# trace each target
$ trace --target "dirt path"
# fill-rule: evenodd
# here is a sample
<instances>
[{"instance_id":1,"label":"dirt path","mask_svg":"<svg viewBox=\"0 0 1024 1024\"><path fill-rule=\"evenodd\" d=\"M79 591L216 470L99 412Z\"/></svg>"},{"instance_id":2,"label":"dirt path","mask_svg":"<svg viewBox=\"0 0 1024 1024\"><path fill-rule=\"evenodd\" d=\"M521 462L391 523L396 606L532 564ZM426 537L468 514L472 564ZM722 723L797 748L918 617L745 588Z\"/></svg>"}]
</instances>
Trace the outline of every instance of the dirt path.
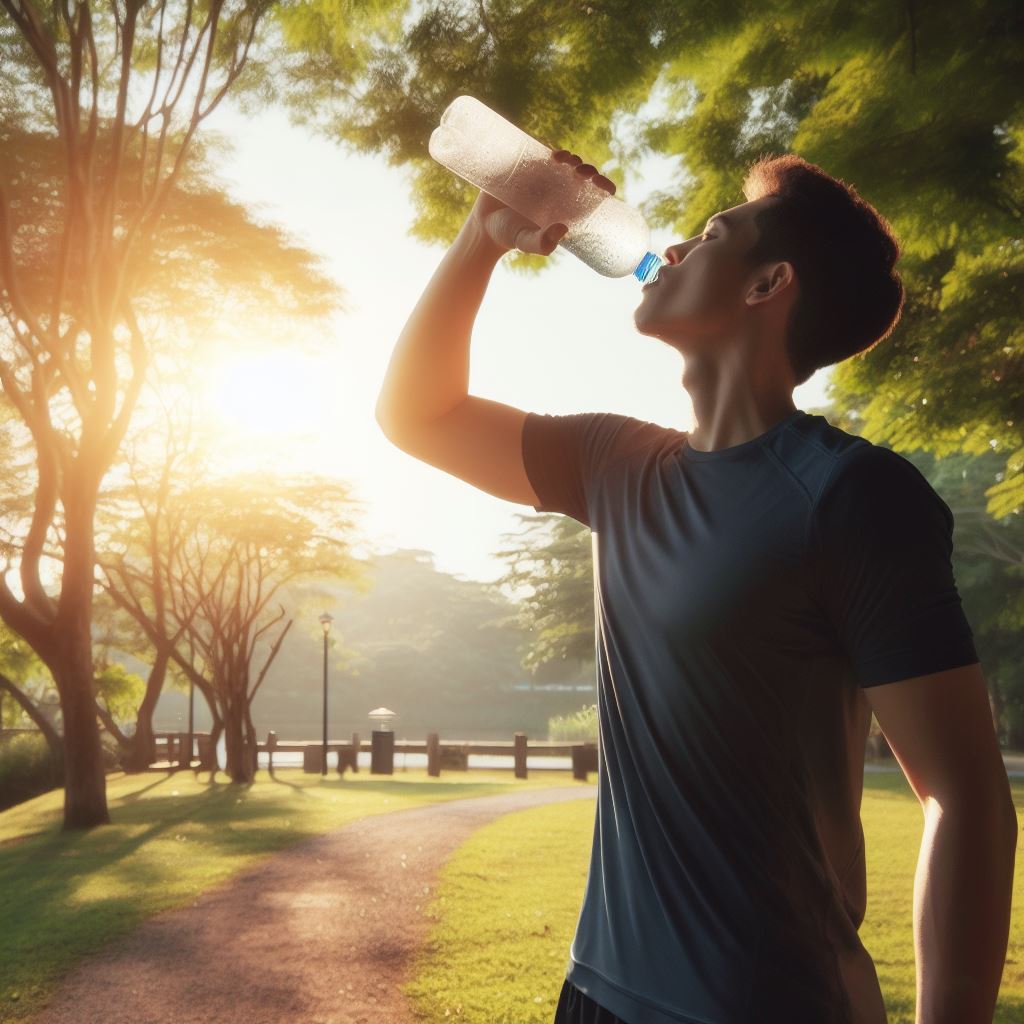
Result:
<instances>
[{"instance_id":1,"label":"dirt path","mask_svg":"<svg viewBox=\"0 0 1024 1024\"><path fill-rule=\"evenodd\" d=\"M432 896L437 872L458 845L482 825L508 812L565 800L596 797L596 785L577 785L463 799L363 819L278 853L197 898L192 905L161 913L85 960L69 973L45 1011L35 1018L36 1024L413 1024L416 1019L398 987L409 979L405 971L431 923L418 912Z\"/></svg>"}]
</instances>

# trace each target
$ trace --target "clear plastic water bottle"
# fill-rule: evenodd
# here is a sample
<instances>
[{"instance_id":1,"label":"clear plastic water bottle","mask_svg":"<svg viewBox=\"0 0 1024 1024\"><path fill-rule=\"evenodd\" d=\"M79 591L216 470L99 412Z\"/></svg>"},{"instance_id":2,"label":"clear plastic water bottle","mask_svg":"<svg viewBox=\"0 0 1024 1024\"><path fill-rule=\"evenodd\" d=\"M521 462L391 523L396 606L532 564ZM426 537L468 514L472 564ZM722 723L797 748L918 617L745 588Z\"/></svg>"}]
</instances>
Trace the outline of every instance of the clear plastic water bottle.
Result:
<instances>
[{"instance_id":1,"label":"clear plastic water bottle","mask_svg":"<svg viewBox=\"0 0 1024 1024\"><path fill-rule=\"evenodd\" d=\"M452 101L442 115L440 123L430 136L428 147L431 158L543 228L557 221L569 228L558 244L605 277L621 277L631 274L644 284L654 279L663 261L650 250L650 230L642 214L577 172L570 163L553 160L551 149L472 96L462 95Z\"/></svg>"}]
</instances>

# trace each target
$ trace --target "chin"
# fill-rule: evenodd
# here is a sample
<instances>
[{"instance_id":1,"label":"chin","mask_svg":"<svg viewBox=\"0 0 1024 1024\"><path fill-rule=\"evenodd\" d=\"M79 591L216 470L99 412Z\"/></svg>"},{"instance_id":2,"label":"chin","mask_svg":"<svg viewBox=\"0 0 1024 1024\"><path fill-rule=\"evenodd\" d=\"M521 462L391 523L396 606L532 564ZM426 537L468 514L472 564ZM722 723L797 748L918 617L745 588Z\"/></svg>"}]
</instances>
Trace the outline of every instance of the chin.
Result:
<instances>
[{"instance_id":1,"label":"chin","mask_svg":"<svg viewBox=\"0 0 1024 1024\"><path fill-rule=\"evenodd\" d=\"M637 333L657 337L661 336L658 323L648 318L641 305L634 310L633 319Z\"/></svg>"},{"instance_id":2,"label":"chin","mask_svg":"<svg viewBox=\"0 0 1024 1024\"><path fill-rule=\"evenodd\" d=\"M643 312L643 303L641 300L641 304L634 310L633 317L633 321L637 331L642 334L646 334L650 332L651 326L646 320L645 312Z\"/></svg>"},{"instance_id":3,"label":"chin","mask_svg":"<svg viewBox=\"0 0 1024 1024\"><path fill-rule=\"evenodd\" d=\"M680 336L677 324L673 330L673 325L649 321L644 318L643 314L637 315L638 310L634 315L634 325L639 334L657 339L682 355L686 354L686 343L684 338Z\"/></svg>"}]
</instances>

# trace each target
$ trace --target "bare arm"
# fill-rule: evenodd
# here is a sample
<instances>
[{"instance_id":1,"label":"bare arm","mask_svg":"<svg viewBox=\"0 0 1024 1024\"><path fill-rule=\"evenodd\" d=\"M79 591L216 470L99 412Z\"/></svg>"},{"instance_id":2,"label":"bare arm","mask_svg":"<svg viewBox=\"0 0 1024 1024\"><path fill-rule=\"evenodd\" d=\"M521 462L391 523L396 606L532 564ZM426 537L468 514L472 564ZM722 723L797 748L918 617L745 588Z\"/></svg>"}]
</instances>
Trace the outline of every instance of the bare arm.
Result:
<instances>
[{"instance_id":1,"label":"bare arm","mask_svg":"<svg viewBox=\"0 0 1024 1024\"><path fill-rule=\"evenodd\" d=\"M549 256L564 233L565 225L549 225L545 231L486 193L481 191L465 223L435 272L402 331L389 364L376 409L376 418L388 436L433 422L456 407L468 396L469 352L472 329L495 265L505 253L514 249Z\"/></svg>"},{"instance_id":2,"label":"bare arm","mask_svg":"<svg viewBox=\"0 0 1024 1024\"><path fill-rule=\"evenodd\" d=\"M917 976L917 1024L991 1024L1007 950L1015 853L1019 831L1010 785L993 726L986 682L979 662L870 688L864 692L924 812L924 829L914 881L913 922Z\"/></svg>"},{"instance_id":3,"label":"bare arm","mask_svg":"<svg viewBox=\"0 0 1024 1024\"><path fill-rule=\"evenodd\" d=\"M522 463L521 438L526 412L509 405L468 395L469 351L473 326L494 268L501 256L513 249L549 256L564 232L564 225L550 225L544 230L482 191L464 225L442 260L403 329L389 363L376 407L376 419L389 440L402 450L502 498L535 506L538 502ZM558 150L553 158L572 162L580 172L614 193L615 185L568 151Z\"/></svg>"},{"instance_id":4,"label":"bare arm","mask_svg":"<svg viewBox=\"0 0 1024 1024\"><path fill-rule=\"evenodd\" d=\"M471 215L444 256L409 318L394 349L376 407L377 420L388 436L408 433L417 426L436 420L456 407L468 394L470 341L472 329L495 265L508 249L498 245L482 228L477 219Z\"/></svg>"},{"instance_id":5,"label":"bare arm","mask_svg":"<svg viewBox=\"0 0 1024 1024\"><path fill-rule=\"evenodd\" d=\"M998 812L975 794L975 799L948 808L930 800L925 812L925 826L914 883L914 929L917 972L917 1001L916 1024L952 1024L992 1022L1007 950L1017 829L1008 830L1000 805Z\"/></svg>"}]
</instances>

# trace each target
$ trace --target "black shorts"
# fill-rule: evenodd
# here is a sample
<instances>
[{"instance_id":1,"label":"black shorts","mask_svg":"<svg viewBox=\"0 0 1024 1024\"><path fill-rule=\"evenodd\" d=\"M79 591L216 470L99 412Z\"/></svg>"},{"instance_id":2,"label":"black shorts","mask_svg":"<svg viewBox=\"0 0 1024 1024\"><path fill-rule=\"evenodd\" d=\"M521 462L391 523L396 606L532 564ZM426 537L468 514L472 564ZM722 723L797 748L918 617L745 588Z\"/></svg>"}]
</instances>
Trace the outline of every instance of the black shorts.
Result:
<instances>
[{"instance_id":1,"label":"black shorts","mask_svg":"<svg viewBox=\"0 0 1024 1024\"><path fill-rule=\"evenodd\" d=\"M574 985L566 978L563 983L555 1013L553 1024L627 1024L627 1023L593 1000Z\"/></svg>"}]
</instances>

